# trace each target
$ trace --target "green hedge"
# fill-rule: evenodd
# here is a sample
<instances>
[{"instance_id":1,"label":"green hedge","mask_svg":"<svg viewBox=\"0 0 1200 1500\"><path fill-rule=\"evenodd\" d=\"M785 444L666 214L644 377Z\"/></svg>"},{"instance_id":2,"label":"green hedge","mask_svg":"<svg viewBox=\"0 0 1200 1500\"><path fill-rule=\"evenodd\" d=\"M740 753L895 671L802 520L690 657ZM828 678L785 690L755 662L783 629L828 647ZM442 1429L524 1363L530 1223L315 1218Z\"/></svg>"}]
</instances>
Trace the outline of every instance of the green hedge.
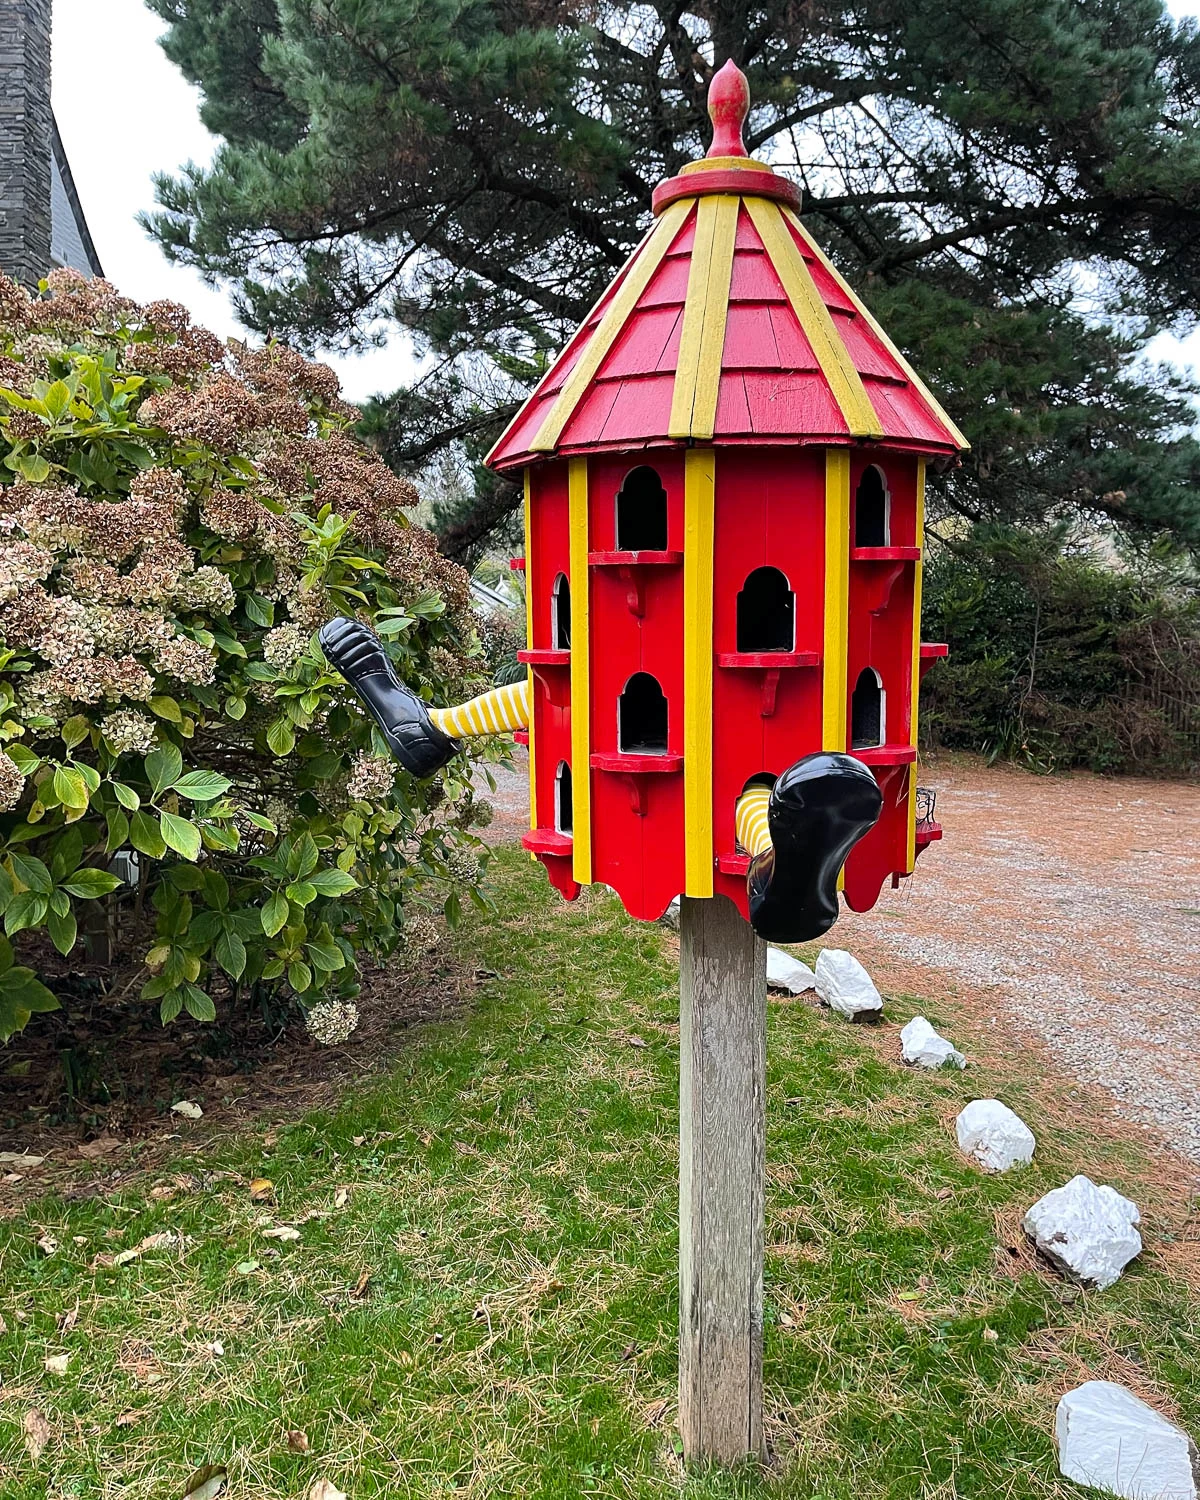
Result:
<instances>
[{"instance_id":1,"label":"green hedge","mask_svg":"<svg viewBox=\"0 0 1200 1500\"><path fill-rule=\"evenodd\" d=\"M1200 614L1195 589L1164 573L1132 571L1065 548L1062 536L988 529L931 550L925 573L923 635L950 644L950 658L934 666L922 691L922 737L929 743L1020 759L1039 768L1082 766L1104 772L1188 773L1200 759Z\"/></svg>"}]
</instances>

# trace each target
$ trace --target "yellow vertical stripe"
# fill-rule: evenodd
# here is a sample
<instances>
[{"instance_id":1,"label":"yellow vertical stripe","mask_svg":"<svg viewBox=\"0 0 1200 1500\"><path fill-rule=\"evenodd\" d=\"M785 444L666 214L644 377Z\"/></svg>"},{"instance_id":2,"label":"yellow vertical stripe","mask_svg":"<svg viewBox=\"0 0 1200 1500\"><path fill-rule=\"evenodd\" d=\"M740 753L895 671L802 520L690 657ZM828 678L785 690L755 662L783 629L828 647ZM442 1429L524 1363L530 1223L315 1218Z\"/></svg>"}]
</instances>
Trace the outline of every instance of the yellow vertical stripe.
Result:
<instances>
[{"instance_id":1,"label":"yellow vertical stripe","mask_svg":"<svg viewBox=\"0 0 1200 1500\"><path fill-rule=\"evenodd\" d=\"M590 777L589 587L588 562L588 471L586 458L573 458L568 463L570 616L571 620L571 734L573 809L573 877L582 884L591 884Z\"/></svg>"},{"instance_id":2,"label":"yellow vertical stripe","mask_svg":"<svg viewBox=\"0 0 1200 1500\"><path fill-rule=\"evenodd\" d=\"M883 436L883 428L867 394L861 378L812 279L778 204L769 200L751 197L744 200L753 222L852 436L874 438Z\"/></svg>"},{"instance_id":3,"label":"yellow vertical stripe","mask_svg":"<svg viewBox=\"0 0 1200 1500\"><path fill-rule=\"evenodd\" d=\"M797 231L808 248L832 277L901 368L937 418L946 428L950 436L964 451L969 449L969 443L928 389L918 374L810 234L803 227L797 215L791 209L783 208L784 215Z\"/></svg>"},{"instance_id":4,"label":"yellow vertical stripe","mask_svg":"<svg viewBox=\"0 0 1200 1500\"><path fill-rule=\"evenodd\" d=\"M690 267L669 425L669 436L709 441L713 438L726 325L740 198L712 195L699 199L694 247Z\"/></svg>"},{"instance_id":5,"label":"yellow vertical stripe","mask_svg":"<svg viewBox=\"0 0 1200 1500\"><path fill-rule=\"evenodd\" d=\"M712 448L691 448L685 453L684 572L684 745L685 893L695 898L713 895L712 721L713 717L713 578L715 454Z\"/></svg>"},{"instance_id":6,"label":"yellow vertical stripe","mask_svg":"<svg viewBox=\"0 0 1200 1500\"><path fill-rule=\"evenodd\" d=\"M531 469L526 465L523 476L524 510L524 548L525 566L524 577L526 617L526 645L531 650L534 646L534 602L531 509ZM537 828L537 797L535 736L533 707L535 699L532 666L527 670L528 742L529 812L531 829Z\"/></svg>"},{"instance_id":7,"label":"yellow vertical stripe","mask_svg":"<svg viewBox=\"0 0 1200 1500\"><path fill-rule=\"evenodd\" d=\"M847 691L849 549L850 529L850 455L845 449L829 448L826 452L824 634L823 641L823 722L822 745L825 750L845 751L848 710Z\"/></svg>"},{"instance_id":8,"label":"yellow vertical stripe","mask_svg":"<svg viewBox=\"0 0 1200 1500\"><path fill-rule=\"evenodd\" d=\"M910 720L911 743L915 748L918 738L922 591L923 587L923 562L926 464L924 459L918 459L916 482L916 518L915 543L922 551L915 565L913 601ZM916 802L917 766L915 762L910 766L908 813L906 870L912 871L915 866L916 850Z\"/></svg>"},{"instance_id":9,"label":"yellow vertical stripe","mask_svg":"<svg viewBox=\"0 0 1200 1500\"><path fill-rule=\"evenodd\" d=\"M591 337L581 352L531 445L533 452L553 452L564 427L670 247L695 200L681 198L666 209L633 259Z\"/></svg>"}]
</instances>

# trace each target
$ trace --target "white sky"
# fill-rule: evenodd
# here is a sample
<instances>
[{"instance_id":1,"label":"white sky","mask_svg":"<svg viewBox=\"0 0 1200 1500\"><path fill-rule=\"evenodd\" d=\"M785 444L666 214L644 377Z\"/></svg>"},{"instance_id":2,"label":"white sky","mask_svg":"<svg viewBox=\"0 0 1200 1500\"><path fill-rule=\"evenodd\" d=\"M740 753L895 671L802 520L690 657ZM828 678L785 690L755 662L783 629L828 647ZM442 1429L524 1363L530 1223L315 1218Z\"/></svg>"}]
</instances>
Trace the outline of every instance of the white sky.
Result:
<instances>
[{"instance_id":1,"label":"white sky","mask_svg":"<svg viewBox=\"0 0 1200 1500\"><path fill-rule=\"evenodd\" d=\"M108 278L123 292L142 301L166 296L186 305L197 321L223 336L241 332L225 292L208 286L193 269L171 264L135 222L137 212L154 208L153 172L175 170L186 161L209 162L215 141L198 119L198 91L189 86L156 44L165 25L137 0L54 0L53 104L69 162L97 251ZM354 401L397 388L414 367L404 334L394 334L388 347L356 356L323 356L339 371L347 396ZM1181 341L1163 336L1151 343L1149 353L1200 373L1200 331ZM1167 0L1175 16L1200 15L1200 0Z\"/></svg>"}]
</instances>

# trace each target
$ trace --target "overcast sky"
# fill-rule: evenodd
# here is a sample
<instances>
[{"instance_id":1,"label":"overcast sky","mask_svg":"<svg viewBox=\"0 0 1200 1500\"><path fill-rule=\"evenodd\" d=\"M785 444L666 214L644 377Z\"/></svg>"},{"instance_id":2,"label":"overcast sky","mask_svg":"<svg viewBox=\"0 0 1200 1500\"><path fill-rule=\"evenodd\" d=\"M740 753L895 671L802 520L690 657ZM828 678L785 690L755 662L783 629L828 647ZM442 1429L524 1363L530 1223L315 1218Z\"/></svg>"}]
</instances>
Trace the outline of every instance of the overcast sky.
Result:
<instances>
[{"instance_id":1,"label":"overcast sky","mask_svg":"<svg viewBox=\"0 0 1200 1500\"><path fill-rule=\"evenodd\" d=\"M207 164L215 144L198 117L198 92L187 84L156 43L164 24L138 0L54 0L53 104L63 141L96 248L107 276L123 292L143 301L165 296L187 305L196 320L223 336L240 332L225 292L208 287L194 270L170 264L135 222L138 211L154 208L153 172L172 171L189 160ZM395 389L413 367L404 336L394 336L389 347L356 356L323 356L338 369L347 395L354 400ZM1200 371L1200 332L1181 342L1164 337L1151 346L1152 353ZM1167 0L1176 16L1200 14L1200 0Z\"/></svg>"}]
</instances>

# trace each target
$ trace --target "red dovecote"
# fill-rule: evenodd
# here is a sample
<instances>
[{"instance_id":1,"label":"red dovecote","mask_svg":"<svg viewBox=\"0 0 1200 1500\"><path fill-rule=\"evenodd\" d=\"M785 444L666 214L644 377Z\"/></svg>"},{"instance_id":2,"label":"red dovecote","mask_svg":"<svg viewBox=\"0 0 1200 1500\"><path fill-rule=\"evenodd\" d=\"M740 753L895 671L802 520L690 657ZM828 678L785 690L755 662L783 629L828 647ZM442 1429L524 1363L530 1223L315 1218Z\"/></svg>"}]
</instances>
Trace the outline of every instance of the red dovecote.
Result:
<instances>
[{"instance_id":1,"label":"red dovecote","mask_svg":"<svg viewBox=\"0 0 1200 1500\"><path fill-rule=\"evenodd\" d=\"M589 880L611 884L635 917L656 918L675 894L729 894L745 912L745 857L735 845L734 805L750 776L779 772L814 749L847 750L869 764L884 792L884 814L847 860L844 894L855 910L872 906L886 877L910 874L921 842L937 836L929 819L918 833L916 810L916 686L933 650L918 641L925 467L965 448L962 436L800 223L798 188L746 154L739 131L749 103L743 74L727 63L710 89L714 148L656 190L654 225L493 449L488 463L525 479L525 570L533 715L530 735L531 831L525 841L568 897Z\"/></svg>"}]
</instances>

